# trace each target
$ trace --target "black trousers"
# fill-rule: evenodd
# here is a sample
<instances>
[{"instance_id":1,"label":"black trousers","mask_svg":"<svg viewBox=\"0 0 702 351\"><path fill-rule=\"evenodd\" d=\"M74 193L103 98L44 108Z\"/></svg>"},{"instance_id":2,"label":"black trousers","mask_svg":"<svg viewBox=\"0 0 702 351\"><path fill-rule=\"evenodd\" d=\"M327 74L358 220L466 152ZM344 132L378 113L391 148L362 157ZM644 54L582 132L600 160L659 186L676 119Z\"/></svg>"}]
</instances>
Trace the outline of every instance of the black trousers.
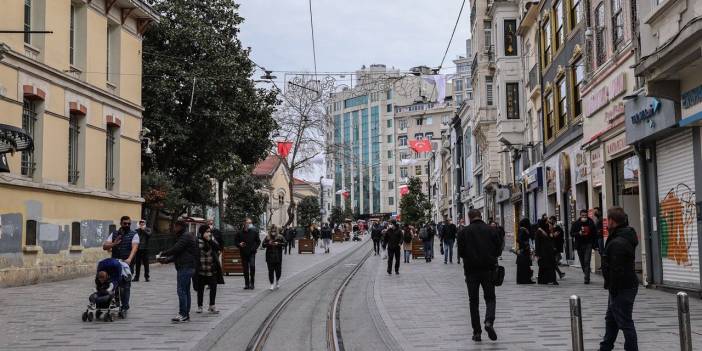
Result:
<instances>
[{"instance_id":1,"label":"black trousers","mask_svg":"<svg viewBox=\"0 0 702 351\"><path fill-rule=\"evenodd\" d=\"M380 253L380 240L373 240L373 244L374 250L375 255L379 255Z\"/></svg>"},{"instance_id":2,"label":"black trousers","mask_svg":"<svg viewBox=\"0 0 702 351\"><path fill-rule=\"evenodd\" d=\"M135 270L134 277L137 281L140 276L140 271L142 264L144 267L144 276L147 281L150 277L149 268L149 264L148 249L139 249L136 254L134 261L134 268Z\"/></svg>"},{"instance_id":3,"label":"black trousers","mask_svg":"<svg viewBox=\"0 0 702 351\"><path fill-rule=\"evenodd\" d=\"M292 250L295 246L294 239L290 239L292 240L287 241L286 245L284 248L284 253L289 254L293 253L292 252Z\"/></svg>"},{"instance_id":4,"label":"black trousers","mask_svg":"<svg viewBox=\"0 0 702 351\"><path fill-rule=\"evenodd\" d=\"M389 273L392 271L393 259L395 260L395 273L399 272L400 262L401 249L399 246L395 247L388 246L387 250L388 252L388 263L387 270Z\"/></svg>"},{"instance_id":5,"label":"black trousers","mask_svg":"<svg viewBox=\"0 0 702 351\"><path fill-rule=\"evenodd\" d=\"M204 291L206 286L209 286L209 306L214 306L216 297L217 287L217 279L214 275L212 276L206 276L198 275L196 279L199 281L195 284L197 295L197 303L198 307L202 307L204 298Z\"/></svg>"},{"instance_id":6,"label":"black trousers","mask_svg":"<svg viewBox=\"0 0 702 351\"><path fill-rule=\"evenodd\" d=\"M245 282L245 286L249 286L254 285L255 271L255 253L252 254L242 255L242 259L243 271Z\"/></svg>"},{"instance_id":7,"label":"black trousers","mask_svg":"<svg viewBox=\"0 0 702 351\"><path fill-rule=\"evenodd\" d=\"M270 283L272 284L274 283L274 279L275 277L275 281L279 281L282 273L282 262L277 262L273 263L271 262L267 262L268 271L268 275Z\"/></svg>"},{"instance_id":8,"label":"black trousers","mask_svg":"<svg viewBox=\"0 0 702 351\"><path fill-rule=\"evenodd\" d=\"M494 323L495 318L496 304L495 288L492 280L493 272L491 271L478 271L476 272L466 272L466 280L468 291L471 322L474 334L479 334L482 332L479 307L479 291L481 286L482 286L486 307L485 323Z\"/></svg>"}]
</instances>

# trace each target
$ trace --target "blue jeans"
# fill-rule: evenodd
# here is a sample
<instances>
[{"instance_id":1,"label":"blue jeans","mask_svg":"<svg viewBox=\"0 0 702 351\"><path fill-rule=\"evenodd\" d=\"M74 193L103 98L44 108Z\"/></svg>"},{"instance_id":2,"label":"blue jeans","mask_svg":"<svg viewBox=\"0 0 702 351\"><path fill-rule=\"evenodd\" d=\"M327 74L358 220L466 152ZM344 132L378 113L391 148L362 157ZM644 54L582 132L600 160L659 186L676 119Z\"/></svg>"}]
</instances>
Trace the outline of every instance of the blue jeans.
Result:
<instances>
[{"instance_id":1,"label":"blue jeans","mask_svg":"<svg viewBox=\"0 0 702 351\"><path fill-rule=\"evenodd\" d=\"M189 313L191 308L191 291L190 291L192 277L196 269L193 268L182 268L177 270L177 292L179 303L179 314L184 317L189 317Z\"/></svg>"},{"instance_id":2,"label":"blue jeans","mask_svg":"<svg viewBox=\"0 0 702 351\"><path fill-rule=\"evenodd\" d=\"M431 257L432 243L431 241L423 241L423 246L425 259L428 261Z\"/></svg>"},{"instance_id":3,"label":"blue jeans","mask_svg":"<svg viewBox=\"0 0 702 351\"><path fill-rule=\"evenodd\" d=\"M605 320L606 322L606 330L603 340L600 344L600 351L612 351L618 332L621 329L625 339L624 348L627 351L638 351L637 335L632 317L633 307L638 288L620 289L614 293L610 292Z\"/></svg>"},{"instance_id":4,"label":"blue jeans","mask_svg":"<svg viewBox=\"0 0 702 351\"><path fill-rule=\"evenodd\" d=\"M411 250L404 250L404 261L405 263L409 263L411 255Z\"/></svg>"},{"instance_id":5,"label":"blue jeans","mask_svg":"<svg viewBox=\"0 0 702 351\"><path fill-rule=\"evenodd\" d=\"M119 285L119 290L121 306L121 310L125 310L123 311L129 310L130 293L131 285L131 280L122 279Z\"/></svg>"},{"instance_id":6,"label":"blue jeans","mask_svg":"<svg viewBox=\"0 0 702 351\"><path fill-rule=\"evenodd\" d=\"M454 240L445 240L444 243L444 261L446 262L450 261L451 263L453 260L453 250Z\"/></svg>"}]
</instances>

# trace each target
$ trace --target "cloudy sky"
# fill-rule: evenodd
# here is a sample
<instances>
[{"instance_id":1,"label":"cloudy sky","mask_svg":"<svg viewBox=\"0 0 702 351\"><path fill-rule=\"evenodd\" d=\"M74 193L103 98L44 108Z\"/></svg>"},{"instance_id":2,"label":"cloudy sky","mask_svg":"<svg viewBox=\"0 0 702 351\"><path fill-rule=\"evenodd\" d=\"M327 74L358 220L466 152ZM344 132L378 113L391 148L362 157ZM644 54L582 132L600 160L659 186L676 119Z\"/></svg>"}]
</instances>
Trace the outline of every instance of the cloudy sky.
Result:
<instances>
[{"instance_id":1,"label":"cloudy sky","mask_svg":"<svg viewBox=\"0 0 702 351\"><path fill-rule=\"evenodd\" d=\"M312 0L318 72L351 72L365 65L382 63L405 71L420 64L436 68L440 63L463 0ZM310 71L314 69L310 28L309 4L307 0L240 0L240 13L245 20L241 27L241 40L244 46L252 47L252 60L272 71L281 81L285 71ZM461 55L466 55L465 41L469 35L469 3L467 0L456 32L441 73L454 72L452 60ZM305 179L318 179L320 171L312 171Z\"/></svg>"}]
</instances>

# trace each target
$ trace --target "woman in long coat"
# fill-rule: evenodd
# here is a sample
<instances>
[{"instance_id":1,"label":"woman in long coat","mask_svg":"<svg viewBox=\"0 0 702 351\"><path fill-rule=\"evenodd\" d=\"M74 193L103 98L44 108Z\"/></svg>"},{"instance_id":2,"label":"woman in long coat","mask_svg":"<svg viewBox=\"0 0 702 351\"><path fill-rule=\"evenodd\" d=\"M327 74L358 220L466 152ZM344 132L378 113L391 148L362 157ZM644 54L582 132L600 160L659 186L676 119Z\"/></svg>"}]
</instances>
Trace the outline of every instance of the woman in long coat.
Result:
<instances>
[{"instance_id":1,"label":"woman in long coat","mask_svg":"<svg viewBox=\"0 0 702 351\"><path fill-rule=\"evenodd\" d=\"M531 268L532 263L531 256L530 237L529 228L531 228L531 223L527 218L523 218L519 224L518 236L517 263L517 284L532 284L535 282L532 280L533 272Z\"/></svg>"},{"instance_id":2,"label":"woman in long coat","mask_svg":"<svg viewBox=\"0 0 702 351\"><path fill-rule=\"evenodd\" d=\"M269 280L271 284L270 291L279 288L279 282L282 272L282 259L283 249L286 244L286 240L279 232L277 227L273 225L268 232L262 243L262 247L266 249L266 264L267 262Z\"/></svg>"},{"instance_id":3,"label":"woman in long coat","mask_svg":"<svg viewBox=\"0 0 702 351\"><path fill-rule=\"evenodd\" d=\"M549 226L547 220L541 219L538 224L538 228L536 234L536 255L538 259L539 270L537 282L540 284L551 284L558 285L556 275L555 244L549 230Z\"/></svg>"},{"instance_id":4,"label":"woman in long coat","mask_svg":"<svg viewBox=\"0 0 702 351\"><path fill-rule=\"evenodd\" d=\"M220 245L212 235L210 227L202 225L198 231L198 248L197 267L196 272L193 277L194 285L197 295L197 313L203 313L204 291L206 286L209 286L209 305L208 312L215 314L220 312L215 307L215 302L218 284L224 284L222 269L219 258L221 249Z\"/></svg>"}]
</instances>

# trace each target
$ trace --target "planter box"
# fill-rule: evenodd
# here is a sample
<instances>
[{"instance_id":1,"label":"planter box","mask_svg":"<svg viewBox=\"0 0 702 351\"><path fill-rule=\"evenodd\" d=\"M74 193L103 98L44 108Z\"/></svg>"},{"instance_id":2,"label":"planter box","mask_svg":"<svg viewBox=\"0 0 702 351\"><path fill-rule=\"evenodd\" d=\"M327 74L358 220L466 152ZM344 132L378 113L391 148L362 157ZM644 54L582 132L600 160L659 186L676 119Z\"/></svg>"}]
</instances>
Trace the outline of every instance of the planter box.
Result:
<instances>
[{"instance_id":1,"label":"planter box","mask_svg":"<svg viewBox=\"0 0 702 351\"><path fill-rule=\"evenodd\" d=\"M342 231L338 230L334 232L332 236L332 242L344 242L345 240L345 235Z\"/></svg>"},{"instance_id":2,"label":"planter box","mask_svg":"<svg viewBox=\"0 0 702 351\"><path fill-rule=\"evenodd\" d=\"M222 270L225 275L235 274L239 274L243 275L243 267L239 249L234 246L230 246L224 248L222 252Z\"/></svg>"},{"instance_id":3,"label":"planter box","mask_svg":"<svg viewBox=\"0 0 702 351\"><path fill-rule=\"evenodd\" d=\"M313 239L299 239L297 245L298 243L298 252L299 254L308 253L314 254L315 250L315 246L314 241Z\"/></svg>"},{"instance_id":4,"label":"planter box","mask_svg":"<svg viewBox=\"0 0 702 351\"><path fill-rule=\"evenodd\" d=\"M424 249L424 248L422 240L418 238L414 238L412 242L411 251L413 259L421 258L425 258Z\"/></svg>"}]
</instances>

